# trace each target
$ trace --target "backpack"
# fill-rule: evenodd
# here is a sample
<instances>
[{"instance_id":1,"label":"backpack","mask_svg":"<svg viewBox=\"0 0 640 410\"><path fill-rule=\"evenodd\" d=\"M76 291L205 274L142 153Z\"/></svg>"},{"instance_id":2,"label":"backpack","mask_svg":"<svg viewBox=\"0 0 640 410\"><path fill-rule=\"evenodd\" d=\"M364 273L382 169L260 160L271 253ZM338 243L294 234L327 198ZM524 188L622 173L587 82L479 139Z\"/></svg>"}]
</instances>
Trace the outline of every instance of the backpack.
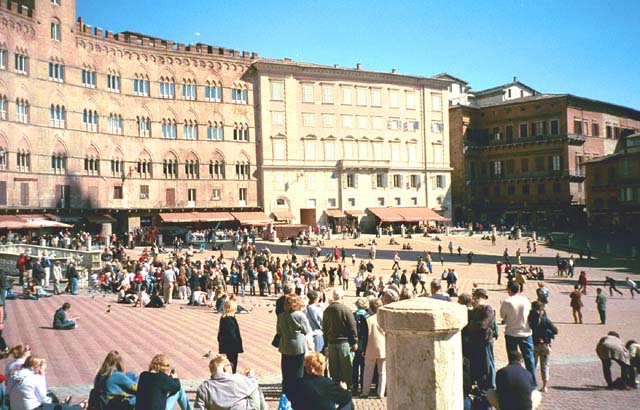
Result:
<instances>
[{"instance_id":1,"label":"backpack","mask_svg":"<svg viewBox=\"0 0 640 410\"><path fill-rule=\"evenodd\" d=\"M101 394L104 389L106 382L106 378L99 376L96 377L100 379L99 383L96 382L90 392L87 404L87 410L105 410L108 402L105 395Z\"/></svg>"}]
</instances>

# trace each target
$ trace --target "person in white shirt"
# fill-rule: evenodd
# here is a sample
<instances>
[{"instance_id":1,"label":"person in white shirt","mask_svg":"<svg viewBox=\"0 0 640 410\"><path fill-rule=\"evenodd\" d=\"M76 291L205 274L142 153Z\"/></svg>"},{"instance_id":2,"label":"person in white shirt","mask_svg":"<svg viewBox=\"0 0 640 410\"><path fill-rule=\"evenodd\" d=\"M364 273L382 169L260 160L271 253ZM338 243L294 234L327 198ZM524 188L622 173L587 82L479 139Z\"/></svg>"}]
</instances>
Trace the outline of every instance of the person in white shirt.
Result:
<instances>
[{"instance_id":1,"label":"person in white shirt","mask_svg":"<svg viewBox=\"0 0 640 410\"><path fill-rule=\"evenodd\" d=\"M522 354L526 368L531 374L533 378L533 384L537 387L533 349L532 332L528 322L528 318L531 307L530 301L519 293L519 287L517 283L512 281L508 283L507 290L509 296L502 304L500 308L500 315L505 326L506 353L519 350Z\"/></svg>"},{"instance_id":2,"label":"person in white shirt","mask_svg":"<svg viewBox=\"0 0 640 410\"><path fill-rule=\"evenodd\" d=\"M628 277L627 276L626 281L627 285L629 288L632 298L634 298L634 292L640 294L640 291L637 286L635 282Z\"/></svg>"},{"instance_id":3,"label":"person in white shirt","mask_svg":"<svg viewBox=\"0 0 640 410\"><path fill-rule=\"evenodd\" d=\"M7 389L10 399L12 409L17 410L32 410L38 408L44 403L50 403L51 399L47 397L47 389L45 377L46 363L44 359L37 358L30 356L25 361L22 368L14 373L9 380Z\"/></svg>"},{"instance_id":4,"label":"person in white shirt","mask_svg":"<svg viewBox=\"0 0 640 410\"><path fill-rule=\"evenodd\" d=\"M170 304L172 300L173 294L174 285L176 280L176 273L174 269L173 270L173 265L169 264L163 274L163 285L165 304Z\"/></svg>"}]
</instances>

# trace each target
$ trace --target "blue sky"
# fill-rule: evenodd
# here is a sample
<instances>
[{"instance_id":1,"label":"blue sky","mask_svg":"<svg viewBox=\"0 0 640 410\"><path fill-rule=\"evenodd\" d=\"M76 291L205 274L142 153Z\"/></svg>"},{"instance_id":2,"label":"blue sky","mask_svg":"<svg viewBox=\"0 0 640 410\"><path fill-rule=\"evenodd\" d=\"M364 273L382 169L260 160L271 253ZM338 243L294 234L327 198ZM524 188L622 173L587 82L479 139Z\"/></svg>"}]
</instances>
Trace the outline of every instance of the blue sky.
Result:
<instances>
[{"instance_id":1,"label":"blue sky","mask_svg":"<svg viewBox=\"0 0 640 410\"><path fill-rule=\"evenodd\" d=\"M224 47L257 52L260 56L351 67L361 62L363 70L388 71L395 67L400 73L429 76L446 71L469 82L473 89L478 90L510 82L513 77L542 92L574 94L640 109L640 0L568 0L492 1L488 0L434 1L329 0L321 1L196 0L179 2L164 0L77 0L77 16L82 16L86 23L116 32L130 30L185 43L201 42Z\"/></svg>"}]
</instances>

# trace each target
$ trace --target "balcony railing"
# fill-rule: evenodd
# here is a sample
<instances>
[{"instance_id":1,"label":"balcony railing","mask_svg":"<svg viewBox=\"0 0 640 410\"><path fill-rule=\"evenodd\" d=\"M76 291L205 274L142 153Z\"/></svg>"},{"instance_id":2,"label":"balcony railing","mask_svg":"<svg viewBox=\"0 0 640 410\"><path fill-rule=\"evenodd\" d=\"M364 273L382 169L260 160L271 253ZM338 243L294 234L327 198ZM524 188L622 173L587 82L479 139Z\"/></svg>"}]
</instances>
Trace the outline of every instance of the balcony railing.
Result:
<instances>
[{"instance_id":1,"label":"balcony railing","mask_svg":"<svg viewBox=\"0 0 640 410\"><path fill-rule=\"evenodd\" d=\"M539 135L522 138L513 137L509 138L502 136L499 138L490 138L487 136L476 135L476 138L470 139L466 139L464 143L469 149L478 149L504 147L513 147L531 144L536 144L556 142L566 142L570 145L583 145L586 139L584 135L576 134L554 134L552 135Z\"/></svg>"},{"instance_id":2,"label":"balcony railing","mask_svg":"<svg viewBox=\"0 0 640 410\"><path fill-rule=\"evenodd\" d=\"M553 179L563 179L567 178L572 182L580 182L585 179L584 172L575 170L564 170L560 171L547 171L531 172L519 174L512 173L508 174L503 173L495 175L476 176L472 177L466 174L465 179L471 183L475 182L504 181L517 181L530 180Z\"/></svg>"}]
</instances>

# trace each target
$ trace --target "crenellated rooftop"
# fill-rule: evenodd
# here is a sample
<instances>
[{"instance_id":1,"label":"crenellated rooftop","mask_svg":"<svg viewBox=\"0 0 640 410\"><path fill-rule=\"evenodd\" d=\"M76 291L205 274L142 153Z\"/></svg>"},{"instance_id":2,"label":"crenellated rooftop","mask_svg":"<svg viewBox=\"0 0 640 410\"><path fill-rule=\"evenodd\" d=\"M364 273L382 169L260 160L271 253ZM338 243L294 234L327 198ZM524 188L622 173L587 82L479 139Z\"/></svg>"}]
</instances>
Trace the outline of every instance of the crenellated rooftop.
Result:
<instances>
[{"instance_id":1,"label":"crenellated rooftop","mask_svg":"<svg viewBox=\"0 0 640 410\"><path fill-rule=\"evenodd\" d=\"M201 43L191 44L177 43L173 41L150 36L135 32L127 31L116 33L86 24L79 16L76 25L76 33L94 37L101 40L107 40L119 43L126 46L131 47L131 46L146 49L177 52L183 54L191 54L203 56L219 56L244 59L253 60L258 58L258 53L225 48Z\"/></svg>"},{"instance_id":2,"label":"crenellated rooftop","mask_svg":"<svg viewBox=\"0 0 640 410\"><path fill-rule=\"evenodd\" d=\"M2 0L4 1L0 1L0 9L4 9L16 14L23 15L21 16L32 18L34 17L34 10L26 5L23 5L16 1L6 1Z\"/></svg>"}]
</instances>

